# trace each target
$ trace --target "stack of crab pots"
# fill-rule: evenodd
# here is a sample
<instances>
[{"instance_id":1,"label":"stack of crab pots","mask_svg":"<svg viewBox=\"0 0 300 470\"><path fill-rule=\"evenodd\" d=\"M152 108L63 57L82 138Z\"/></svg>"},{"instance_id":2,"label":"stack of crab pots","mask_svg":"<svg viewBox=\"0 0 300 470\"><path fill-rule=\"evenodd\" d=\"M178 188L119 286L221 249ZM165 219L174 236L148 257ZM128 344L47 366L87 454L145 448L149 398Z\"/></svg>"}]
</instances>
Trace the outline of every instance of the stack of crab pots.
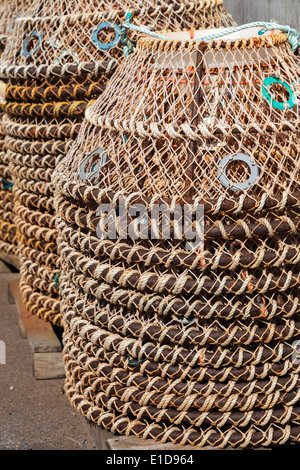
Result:
<instances>
[{"instance_id":1,"label":"stack of crab pots","mask_svg":"<svg viewBox=\"0 0 300 470\"><path fill-rule=\"evenodd\" d=\"M7 45L0 70L0 78L7 80L4 127L6 135L5 142L13 188L15 217L18 233L21 280L20 285L23 301L30 312L57 325L61 324L60 306L58 290L60 269L57 251L52 174L59 159L65 156L78 132L86 110L104 90L109 79L123 58L123 46L121 42L121 27L129 8L133 14L133 21L137 24L145 24L156 29L172 29L228 25L234 23L226 12L220 0L195 2L179 1L142 1L123 1L95 2L91 0L37 0L30 8L25 17L15 20L13 39Z\"/></svg>"},{"instance_id":2,"label":"stack of crab pots","mask_svg":"<svg viewBox=\"0 0 300 470\"><path fill-rule=\"evenodd\" d=\"M285 34L286 28L241 28L233 33L218 31L210 40L208 31L195 31L192 41L188 32L163 34L163 38L147 36L140 38L136 49L115 73L102 96L88 110L78 137L67 156L58 166L55 177L58 242L62 265L60 279L64 333L64 352L67 396L74 407L91 422L115 433L186 445L244 448L294 443L300 440L300 381L297 349L300 333L299 296L299 174L300 170L299 101L299 61L291 45L293 36Z\"/></svg>"},{"instance_id":3,"label":"stack of crab pots","mask_svg":"<svg viewBox=\"0 0 300 470\"><path fill-rule=\"evenodd\" d=\"M2 107L5 102L5 83L0 80L0 207L0 253L2 254L16 257L17 251L17 240L16 227L14 223L13 207L12 182L9 174L7 156L5 150L4 140L5 132L2 122L3 114L1 111ZM12 34L14 20L23 13L28 2L25 0L8 0L1 3L0 10L0 63L8 38Z\"/></svg>"}]
</instances>

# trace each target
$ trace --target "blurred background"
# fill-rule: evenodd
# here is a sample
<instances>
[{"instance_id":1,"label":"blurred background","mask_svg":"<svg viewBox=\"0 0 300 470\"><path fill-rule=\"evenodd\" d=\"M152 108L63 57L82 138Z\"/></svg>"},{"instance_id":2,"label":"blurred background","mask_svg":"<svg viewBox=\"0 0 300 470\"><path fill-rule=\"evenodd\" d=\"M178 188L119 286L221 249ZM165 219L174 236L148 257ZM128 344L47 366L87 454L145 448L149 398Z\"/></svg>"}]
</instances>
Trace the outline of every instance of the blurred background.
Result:
<instances>
[{"instance_id":1,"label":"blurred background","mask_svg":"<svg viewBox=\"0 0 300 470\"><path fill-rule=\"evenodd\" d=\"M233 16L237 23L240 24L256 21L266 21L275 20L282 25L286 24L291 26L299 31L300 27L300 0L223 0L226 7Z\"/></svg>"}]
</instances>

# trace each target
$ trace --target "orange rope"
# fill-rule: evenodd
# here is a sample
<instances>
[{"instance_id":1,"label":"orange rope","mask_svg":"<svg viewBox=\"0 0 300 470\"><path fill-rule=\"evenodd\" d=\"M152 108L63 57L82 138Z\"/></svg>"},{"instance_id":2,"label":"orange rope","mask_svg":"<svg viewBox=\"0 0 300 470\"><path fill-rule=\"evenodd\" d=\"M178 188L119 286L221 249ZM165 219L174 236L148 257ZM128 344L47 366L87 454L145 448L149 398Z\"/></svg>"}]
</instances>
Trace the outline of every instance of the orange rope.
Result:
<instances>
[{"instance_id":1,"label":"orange rope","mask_svg":"<svg viewBox=\"0 0 300 470\"><path fill-rule=\"evenodd\" d=\"M201 348L203 349L200 351L199 361L201 365L202 366L204 367L205 365L203 360L202 359L204 355L205 348Z\"/></svg>"}]
</instances>

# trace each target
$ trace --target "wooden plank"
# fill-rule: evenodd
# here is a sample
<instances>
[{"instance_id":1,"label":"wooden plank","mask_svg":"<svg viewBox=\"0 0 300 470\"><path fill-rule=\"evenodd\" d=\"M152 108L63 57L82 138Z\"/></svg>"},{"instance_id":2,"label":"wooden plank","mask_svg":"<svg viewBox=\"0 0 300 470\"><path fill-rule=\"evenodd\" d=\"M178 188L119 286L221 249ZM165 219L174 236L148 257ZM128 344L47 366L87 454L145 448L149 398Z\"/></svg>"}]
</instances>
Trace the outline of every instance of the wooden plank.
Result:
<instances>
[{"instance_id":1,"label":"wooden plank","mask_svg":"<svg viewBox=\"0 0 300 470\"><path fill-rule=\"evenodd\" d=\"M210 447L205 447L201 448L193 446L184 446L176 445L169 443L163 443L155 441L151 439L145 440L133 437L116 437L107 441L108 449L117 451L124 450L137 450L160 451L182 451L217 450L222 450Z\"/></svg>"},{"instance_id":2,"label":"wooden plank","mask_svg":"<svg viewBox=\"0 0 300 470\"><path fill-rule=\"evenodd\" d=\"M97 450L103 450L126 451L132 450L161 451L184 451L217 450L236 450L231 447L224 448L226 449L216 447L206 446L201 448L199 447L189 445L183 446L170 443L164 443L150 439L145 440L132 436L117 436L112 433L102 429L90 422L85 417L84 420L88 427L91 435L94 440L95 444ZM256 450L272 450L269 448L259 448ZM244 449L236 449L240 451Z\"/></svg>"},{"instance_id":3,"label":"wooden plank","mask_svg":"<svg viewBox=\"0 0 300 470\"><path fill-rule=\"evenodd\" d=\"M95 444L97 450L114 450L118 451L123 450L125 451L130 450L159 450L163 451L168 450L176 451L191 450L222 450L220 449L216 449L209 446L201 448L193 446L185 446L175 445L171 443L163 443L150 439L142 439L132 436L117 436L110 432L102 429L85 419L84 419L89 429L91 435L94 440Z\"/></svg>"},{"instance_id":4,"label":"wooden plank","mask_svg":"<svg viewBox=\"0 0 300 470\"><path fill-rule=\"evenodd\" d=\"M6 263L7 264L13 267L18 270L20 269L20 262L18 257L14 255L9 255L5 253L1 252L0 253L0 259Z\"/></svg>"},{"instance_id":5,"label":"wooden plank","mask_svg":"<svg viewBox=\"0 0 300 470\"><path fill-rule=\"evenodd\" d=\"M202 450L193 446L186 446L174 445L171 443L164 443L158 442L152 439L146 440L131 436L116 436L112 433L101 428L85 419L91 435L94 440L95 444L97 450L117 450L115 451L124 450L163 450ZM203 450L210 450L213 448L206 446Z\"/></svg>"},{"instance_id":6,"label":"wooden plank","mask_svg":"<svg viewBox=\"0 0 300 470\"><path fill-rule=\"evenodd\" d=\"M5 263L4 261L0 260L0 272L1 274L6 273L10 273L11 271L10 266Z\"/></svg>"},{"instance_id":7,"label":"wooden plank","mask_svg":"<svg viewBox=\"0 0 300 470\"><path fill-rule=\"evenodd\" d=\"M65 377L65 373L62 352L62 347L60 342L53 329L51 324L44 321L29 313L23 304L19 286L19 279L14 279L9 282L9 290L10 294L14 299L19 315L19 325L21 338L28 340L33 352L33 371L35 379L56 379Z\"/></svg>"},{"instance_id":8,"label":"wooden plank","mask_svg":"<svg viewBox=\"0 0 300 470\"><path fill-rule=\"evenodd\" d=\"M19 288L19 282L15 280L9 282L9 289L15 300L19 315L19 319L21 334L22 338L27 338L32 348L34 353L48 353L61 352L62 350L61 344L53 330L52 325L44 321L29 313L24 306Z\"/></svg>"},{"instance_id":9,"label":"wooden plank","mask_svg":"<svg viewBox=\"0 0 300 470\"><path fill-rule=\"evenodd\" d=\"M52 379L65 378L65 372L63 358L62 353L50 353L34 353L34 377L38 380Z\"/></svg>"},{"instance_id":10,"label":"wooden plank","mask_svg":"<svg viewBox=\"0 0 300 470\"><path fill-rule=\"evenodd\" d=\"M8 275L8 300L9 304L15 304L15 299L13 294L11 291L10 287L10 283L13 281L19 282L20 276L20 274L19 273L15 273L9 272Z\"/></svg>"},{"instance_id":11,"label":"wooden plank","mask_svg":"<svg viewBox=\"0 0 300 470\"><path fill-rule=\"evenodd\" d=\"M224 4L227 9L232 15L235 20L238 24L242 24L257 21L269 21L274 20L283 25L289 25L298 30L300 26L300 10L297 0L250 0L224 0Z\"/></svg>"},{"instance_id":12,"label":"wooden plank","mask_svg":"<svg viewBox=\"0 0 300 470\"><path fill-rule=\"evenodd\" d=\"M110 447L108 446L108 442L115 437L114 434L102 429L98 428L98 426L90 422L86 419L84 417L84 420L89 429L90 434L94 441L97 450L110 450Z\"/></svg>"},{"instance_id":13,"label":"wooden plank","mask_svg":"<svg viewBox=\"0 0 300 470\"><path fill-rule=\"evenodd\" d=\"M209 446L199 447L189 445L185 446L175 445L171 443L162 443L151 439L147 440L140 439L135 437L130 437L123 436L119 437L115 437L107 440L107 446L108 450L139 450L158 451L156 450L165 451L197 451L201 450L210 451L208 450L221 451L246 450L230 447L224 448L213 447ZM262 450L266 451L271 450L271 448L267 448L263 447L255 450Z\"/></svg>"}]
</instances>

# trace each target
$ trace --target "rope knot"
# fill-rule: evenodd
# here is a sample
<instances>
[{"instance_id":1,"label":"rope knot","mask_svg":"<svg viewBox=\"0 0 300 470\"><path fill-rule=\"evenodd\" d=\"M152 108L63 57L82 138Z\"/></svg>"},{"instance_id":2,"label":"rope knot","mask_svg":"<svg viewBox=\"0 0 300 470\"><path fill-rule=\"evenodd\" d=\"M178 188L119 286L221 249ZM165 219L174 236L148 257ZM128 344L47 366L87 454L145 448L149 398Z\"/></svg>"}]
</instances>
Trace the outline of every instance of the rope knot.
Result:
<instances>
[{"instance_id":1,"label":"rope knot","mask_svg":"<svg viewBox=\"0 0 300 470\"><path fill-rule=\"evenodd\" d=\"M125 21L122 25L121 32L121 40L124 46L124 53L125 57L128 57L133 51L134 53L134 46L128 37L128 33L130 28L130 21L132 17L132 13L131 12L127 12Z\"/></svg>"}]
</instances>

